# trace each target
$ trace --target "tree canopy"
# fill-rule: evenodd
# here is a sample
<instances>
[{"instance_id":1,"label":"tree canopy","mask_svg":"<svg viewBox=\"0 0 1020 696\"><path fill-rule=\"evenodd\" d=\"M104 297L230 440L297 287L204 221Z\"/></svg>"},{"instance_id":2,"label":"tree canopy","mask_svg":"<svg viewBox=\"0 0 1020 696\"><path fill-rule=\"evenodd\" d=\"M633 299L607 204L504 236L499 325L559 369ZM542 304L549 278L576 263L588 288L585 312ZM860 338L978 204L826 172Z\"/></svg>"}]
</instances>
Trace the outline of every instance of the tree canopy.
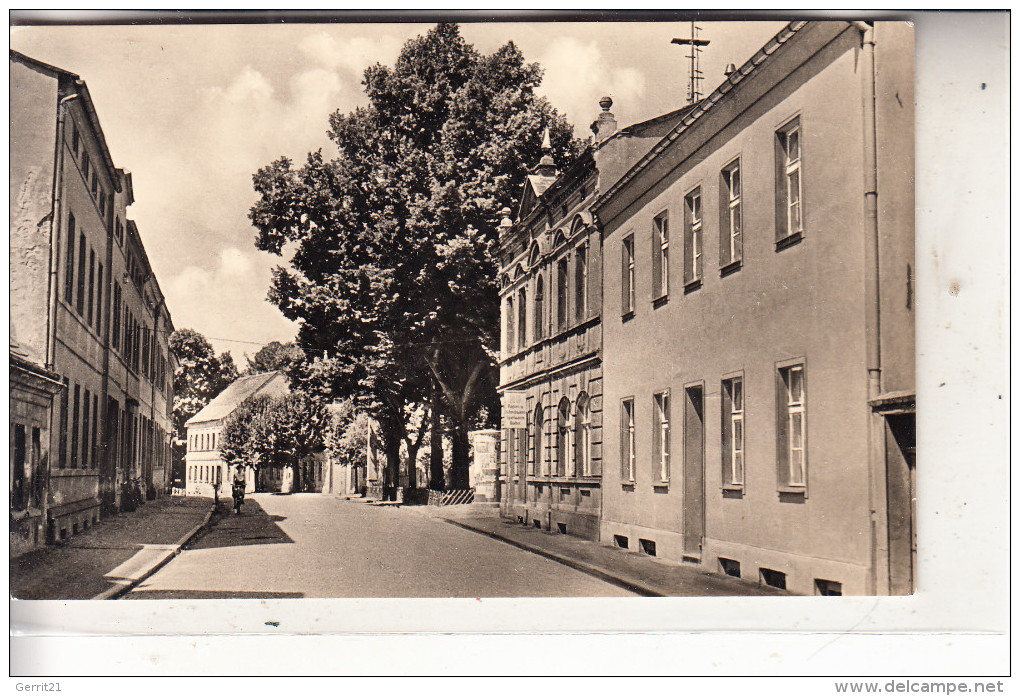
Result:
<instances>
[{"instance_id":1,"label":"tree canopy","mask_svg":"<svg viewBox=\"0 0 1020 696\"><path fill-rule=\"evenodd\" d=\"M252 356L246 358L248 364L244 374L255 374L279 370L286 371L294 363L299 361L304 357L301 349L294 341L284 343L273 341L263 347Z\"/></svg>"},{"instance_id":2,"label":"tree canopy","mask_svg":"<svg viewBox=\"0 0 1020 696\"><path fill-rule=\"evenodd\" d=\"M214 352L212 347L203 335L193 329L183 328L174 331L169 338L169 347L178 360L178 366L174 378L174 396L173 413L174 427L179 436L183 436L185 422L240 376L229 352L225 352L218 356Z\"/></svg>"},{"instance_id":3,"label":"tree canopy","mask_svg":"<svg viewBox=\"0 0 1020 696\"><path fill-rule=\"evenodd\" d=\"M287 318L299 322L298 341L307 358L290 376L331 398L351 396L378 421L390 465L407 435L407 420L415 405L428 403L432 389L440 389L454 436L453 475L467 481L467 432L480 412L494 413L499 314L496 280L500 209L513 207L529 171L540 159L542 132L548 127L557 161L564 167L581 149L566 121L536 91L543 72L510 41L490 55L481 55L463 39L456 24L442 24L406 43L394 66L375 65L365 70L363 83L370 105L330 117L329 136L338 147L335 158L314 151L300 167L285 156L259 170L252 179L259 198L250 211L258 248L279 255L294 250L288 268L276 267L269 296Z\"/></svg>"}]
</instances>

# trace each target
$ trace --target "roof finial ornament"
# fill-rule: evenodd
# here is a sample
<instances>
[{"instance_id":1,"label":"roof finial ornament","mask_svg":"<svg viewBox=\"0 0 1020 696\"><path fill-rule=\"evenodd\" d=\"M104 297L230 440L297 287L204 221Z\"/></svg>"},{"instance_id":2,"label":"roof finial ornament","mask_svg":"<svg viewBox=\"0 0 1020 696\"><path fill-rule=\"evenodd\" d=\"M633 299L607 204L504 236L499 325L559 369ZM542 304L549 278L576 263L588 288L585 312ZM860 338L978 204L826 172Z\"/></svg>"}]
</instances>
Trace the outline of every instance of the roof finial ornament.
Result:
<instances>
[{"instance_id":1,"label":"roof finial ornament","mask_svg":"<svg viewBox=\"0 0 1020 696\"><path fill-rule=\"evenodd\" d=\"M537 174L548 177L555 177L557 174L555 163L552 155L552 151L550 129L546 126L543 133L542 143L541 147L543 155L536 170Z\"/></svg>"}]
</instances>

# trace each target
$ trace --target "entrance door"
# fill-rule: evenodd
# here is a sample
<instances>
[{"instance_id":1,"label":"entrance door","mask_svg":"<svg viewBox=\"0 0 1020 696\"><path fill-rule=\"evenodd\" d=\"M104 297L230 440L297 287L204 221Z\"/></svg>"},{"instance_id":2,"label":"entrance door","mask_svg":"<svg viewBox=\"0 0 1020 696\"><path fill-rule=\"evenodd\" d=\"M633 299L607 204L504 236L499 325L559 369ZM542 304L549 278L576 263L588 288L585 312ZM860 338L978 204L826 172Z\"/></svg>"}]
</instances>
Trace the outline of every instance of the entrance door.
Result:
<instances>
[{"instance_id":1,"label":"entrance door","mask_svg":"<svg viewBox=\"0 0 1020 696\"><path fill-rule=\"evenodd\" d=\"M886 445L889 564L890 593L894 595L907 595L913 593L916 581L916 525L915 413L890 415L886 417L887 428Z\"/></svg>"},{"instance_id":2,"label":"entrance door","mask_svg":"<svg viewBox=\"0 0 1020 696\"><path fill-rule=\"evenodd\" d=\"M703 385L685 387L684 414L684 525L683 534L684 556L700 560L704 535L704 412Z\"/></svg>"}]
</instances>

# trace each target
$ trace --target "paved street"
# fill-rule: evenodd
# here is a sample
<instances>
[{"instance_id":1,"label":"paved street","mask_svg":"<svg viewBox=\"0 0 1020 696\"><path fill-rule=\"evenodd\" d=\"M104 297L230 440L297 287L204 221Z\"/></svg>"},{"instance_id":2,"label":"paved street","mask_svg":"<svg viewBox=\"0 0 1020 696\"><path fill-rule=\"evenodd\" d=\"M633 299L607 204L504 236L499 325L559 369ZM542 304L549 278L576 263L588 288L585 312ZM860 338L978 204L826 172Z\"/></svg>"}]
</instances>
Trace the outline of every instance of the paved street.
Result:
<instances>
[{"instance_id":1,"label":"paved street","mask_svg":"<svg viewBox=\"0 0 1020 696\"><path fill-rule=\"evenodd\" d=\"M398 508L376 507L315 494L279 495L257 494L247 497L243 516L223 515L217 523L193 541L178 557L123 598L127 599L206 598L371 597L504 597L635 596L623 589L547 559L478 534Z\"/></svg>"}]
</instances>

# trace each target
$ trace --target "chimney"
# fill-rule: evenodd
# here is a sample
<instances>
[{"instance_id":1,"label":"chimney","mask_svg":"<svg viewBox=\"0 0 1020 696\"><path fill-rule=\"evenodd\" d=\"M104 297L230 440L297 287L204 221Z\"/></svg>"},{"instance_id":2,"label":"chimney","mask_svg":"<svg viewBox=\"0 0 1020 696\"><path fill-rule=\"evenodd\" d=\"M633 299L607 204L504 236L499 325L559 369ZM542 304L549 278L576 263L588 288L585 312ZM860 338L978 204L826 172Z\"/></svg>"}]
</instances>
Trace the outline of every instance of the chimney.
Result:
<instances>
[{"instance_id":1,"label":"chimney","mask_svg":"<svg viewBox=\"0 0 1020 696\"><path fill-rule=\"evenodd\" d=\"M609 110L613 104L612 97L606 96L599 101L602 111L591 127L597 142L602 142L617 131L617 122L614 116Z\"/></svg>"}]
</instances>

